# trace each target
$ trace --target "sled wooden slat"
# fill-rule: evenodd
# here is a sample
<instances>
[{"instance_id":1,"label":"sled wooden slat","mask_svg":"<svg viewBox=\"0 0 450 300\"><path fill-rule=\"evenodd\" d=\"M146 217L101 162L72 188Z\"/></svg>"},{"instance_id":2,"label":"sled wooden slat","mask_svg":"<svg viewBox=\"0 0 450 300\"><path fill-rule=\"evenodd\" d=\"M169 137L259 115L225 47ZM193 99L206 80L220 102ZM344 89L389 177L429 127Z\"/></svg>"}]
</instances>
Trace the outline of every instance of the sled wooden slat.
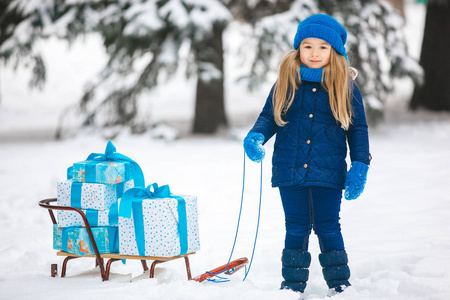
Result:
<instances>
[{"instance_id":1,"label":"sled wooden slat","mask_svg":"<svg viewBox=\"0 0 450 300\"><path fill-rule=\"evenodd\" d=\"M56 255L66 257L63 262L61 277L65 277L66 270L68 261L72 259L81 258L96 258L96 266L99 266L101 276L103 281L109 280L110 268L112 262L127 259L140 260L145 273L148 269L146 262L148 260L152 260L153 262L151 266L149 278L153 278L156 264L158 264L177 259L184 258L188 280L192 280L188 255L196 254L195 252L189 253L183 255L170 257L141 256L129 255L122 255L114 253L110 253L100 254L92 233L91 227L89 224L86 216L81 209L67 206L60 206L49 204L57 201L57 198L50 198L39 201L38 205L48 210L53 224L57 224L56 219L52 210L68 210L77 212L82 218L89 236L92 247L94 251L94 255L81 255L69 253L62 251L58 251ZM106 265L106 269L105 270L104 259L109 259Z\"/></svg>"}]
</instances>

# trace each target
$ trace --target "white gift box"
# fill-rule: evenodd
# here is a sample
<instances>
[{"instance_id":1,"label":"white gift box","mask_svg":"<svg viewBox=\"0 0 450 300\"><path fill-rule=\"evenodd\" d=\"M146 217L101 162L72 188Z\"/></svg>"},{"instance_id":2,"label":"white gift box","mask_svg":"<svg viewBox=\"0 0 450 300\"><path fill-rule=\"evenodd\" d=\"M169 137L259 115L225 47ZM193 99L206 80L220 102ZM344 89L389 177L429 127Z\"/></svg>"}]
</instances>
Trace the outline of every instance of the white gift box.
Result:
<instances>
[{"instance_id":1,"label":"white gift box","mask_svg":"<svg viewBox=\"0 0 450 300\"><path fill-rule=\"evenodd\" d=\"M117 227L118 225L117 220L115 224L110 224L109 215L111 210L82 210L87 217L90 226L95 226L93 227L102 226L112 226ZM57 217L57 221L58 227L66 227L85 226L84 222L80 214L74 211L64 210L58 210ZM116 221L118 217L117 213L115 219ZM116 209L116 213L119 211Z\"/></svg>"},{"instance_id":2,"label":"white gift box","mask_svg":"<svg viewBox=\"0 0 450 300\"><path fill-rule=\"evenodd\" d=\"M90 183L75 183L71 180L57 182L57 204L61 206L71 206L83 209L107 210L118 200L118 189L120 188L120 184L116 184L112 185L108 184ZM80 186L79 194L75 202L72 198L73 189L72 188L73 184ZM129 180L123 184L123 192L134 187L134 180Z\"/></svg>"},{"instance_id":3,"label":"white gift box","mask_svg":"<svg viewBox=\"0 0 450 300\"><path fill-rule=\"evenodd\" d=\"M143 219L145 240L145 252L144 256L171 257L180 255L181 248L180 245L180 238L178 228L178 201L174 198L156 198L154 199L146 199L142 200ZM197 199L195 196L175 195L185 199L186 207L187 231L187 236L188 246L187 253L195 252L200 249L200 245L198 225L198 216ZM119 253L123 255L140 255L137 246L133 215L131 213L131 218L127 218L119 216Z\"/></svg>"}]
</instances>

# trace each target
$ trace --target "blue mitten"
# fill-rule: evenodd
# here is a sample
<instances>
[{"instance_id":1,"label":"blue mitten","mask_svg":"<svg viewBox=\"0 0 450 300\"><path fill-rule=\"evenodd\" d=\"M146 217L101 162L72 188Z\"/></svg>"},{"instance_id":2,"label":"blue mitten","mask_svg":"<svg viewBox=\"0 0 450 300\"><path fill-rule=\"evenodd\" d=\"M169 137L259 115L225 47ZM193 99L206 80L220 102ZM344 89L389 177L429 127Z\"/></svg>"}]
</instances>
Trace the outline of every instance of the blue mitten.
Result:
<instances>
[{"instance_id":1,"label":"blue mitten","mask_svg":"<svg viewBox=\"0 0 450 300\"><path fill-rule=\"evenodd\" d=\"M265 150L262 145L265 139L264 135L260 133L253 132L249 132L247 136L245 137L244 142L244 148L245 152L249 158L251 160L258 163L262 161L265 155Z\"/></svg>"},{"instance_id":2,"label":"blue mitten","mask_svg":"<svg viewBox=\"0 0 450 300\"><path fill-rule=\"evenodd\" d=\"M367 173L369 168L369 166L363 163L357 161L353 161L350 170L347 172L345 184L345 199L350 200L354 200L358 198L362 193L364 189L367 177Z\"/></svg>"}]
</instances>

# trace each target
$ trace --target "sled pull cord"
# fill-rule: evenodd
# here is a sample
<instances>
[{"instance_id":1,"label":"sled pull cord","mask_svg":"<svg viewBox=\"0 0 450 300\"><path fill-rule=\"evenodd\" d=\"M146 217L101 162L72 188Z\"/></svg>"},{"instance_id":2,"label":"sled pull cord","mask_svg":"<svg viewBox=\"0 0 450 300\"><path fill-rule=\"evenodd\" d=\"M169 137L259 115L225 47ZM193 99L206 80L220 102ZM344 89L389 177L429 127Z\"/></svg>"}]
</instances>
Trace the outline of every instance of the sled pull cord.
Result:
<instances>
[{"instance_id":1,"label":"sled pull cord","mask_svg":"<svg viewBox=\"0 0 450 300\"><path fill-rule=\"evenodd\" d=\"M259 200L258 215L257 224L254 242L251 259L250 260L248 268L246 271L243 281L246 279L252 265L252 263L256 246L257 239L259 230L260 216L261 211L262 193L262 177L263 169L262 160L260 163L261 170L260 171L260 187ZM244 166L245 164L245 152L244 154ZM243 177L245 178L245 172Z\"/></svg>"},{"instance_id":2,"label":"sled pull cord","mask_svg":"<svg viewBox=\"0 0 450 300\"><path fill-rule=\"evenodd\" d=\"M231 261L235 247L238 234L243 204L244 193L245 189L245 167L246 155L244 150L243 169L243 177L242 186L241 199L240 208L239 212L235 237L229 259L223 270L222 270L217 273L213 273L207 272L216 276L226 270ZM243 282L246 279L251 267L253 259L256 246L257 239L259 228L260 217L262 197L262 174L263 168L261 160L260 184L259 207L258 212L258 216L257 225L252 254L248 267L246 269L245 276ZM210 280L208 281L219 282L224 282L222 281Z\"/></svg>"}]
</instances>

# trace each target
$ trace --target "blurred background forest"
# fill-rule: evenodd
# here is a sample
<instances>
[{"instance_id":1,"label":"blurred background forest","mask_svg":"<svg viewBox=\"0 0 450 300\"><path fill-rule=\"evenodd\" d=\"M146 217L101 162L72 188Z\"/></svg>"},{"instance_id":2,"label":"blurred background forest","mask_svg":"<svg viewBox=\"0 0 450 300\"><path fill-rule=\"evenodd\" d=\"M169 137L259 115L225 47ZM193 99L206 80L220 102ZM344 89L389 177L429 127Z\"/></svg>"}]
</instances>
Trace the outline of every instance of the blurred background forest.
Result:
<instances>
[{"instance_id":1,"label":"blurred background forest","mask_svg":"<svg viewBox=\"0 0 450 300\"><path fill-rule=\"evenodd\" d=\"M405 31L404 0L392 0L388 1L360 0L156 0L145 1L105 0L100 1L76 0L7 0L0 3L0 134L3 140L26 138L66 138L77 134L97 132L109 139L126 132L173 139L188 134L218 134L234 127L249 126L257 116L277 75L278 65L283 55L290 49L298 22L315 13L328 13L343 24L349 33L347 47L351 65L360 71L356 81L362 92L370 125L374 127L384 122L387 112L386 98L410 92L408 103L403 109L445 111L450 110L450 85L446 84L450 72L449 45L450 24L450 0L433 0L418 4L426 10L425 24L417 24L416 35L423 38L420 54L411 52ZM397 80L406 78L411 84L405 89Z\"/></svg>"}]
</instances>

